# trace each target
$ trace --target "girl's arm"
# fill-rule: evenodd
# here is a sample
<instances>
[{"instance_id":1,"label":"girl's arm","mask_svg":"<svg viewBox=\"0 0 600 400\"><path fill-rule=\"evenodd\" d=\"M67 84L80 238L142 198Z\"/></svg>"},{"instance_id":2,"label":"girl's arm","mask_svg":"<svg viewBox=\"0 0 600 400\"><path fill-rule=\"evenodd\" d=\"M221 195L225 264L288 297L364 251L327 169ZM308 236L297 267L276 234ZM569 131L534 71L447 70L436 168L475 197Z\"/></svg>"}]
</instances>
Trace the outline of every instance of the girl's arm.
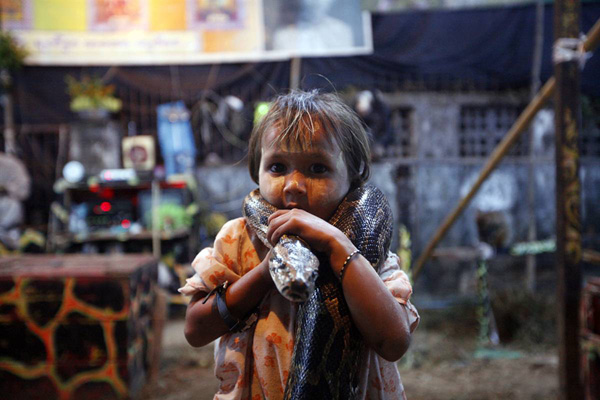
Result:
<instances>
[{"instance_id":1,"label":"girl's arm","mask_svg":"<svg viewBox=\"0 0 600 400\"><path fill-rule=\"evenodd\" d=\"M203 304L206 293L201 292L194 295L189 304L186 313L184 334L189 344L195 347L203 346L211 342L229 331L228 327L219 314L216 303L216 295L213 295ZM248 315L259 303L268 291L274 287L268 268L268 257L264 257L261 263L238 280L227 287L225 297L228 310L236 319L241 319Z\"/></svg>"},{"instance_id":2,"label":"girl's arm","mask_svg":"<svg viewBox=\"0 0 600 400\"><path fill-rule=\"evenodd\" d=\"M392 295L374 269L364 257L357 255L350 260L345 270L342 282L343 292L354 322L368 345L376 351L380 356L389 361L397 361L408 350L411 335L407 310ZM356 248L348 238L337 228L325 221L303 210L295 209L277 211L269 219L268 239L273 244L285 233L299 235L314 249L329 255L330 264L335 274L339 276L344 261Z\"/></svg>"}]
</instances>

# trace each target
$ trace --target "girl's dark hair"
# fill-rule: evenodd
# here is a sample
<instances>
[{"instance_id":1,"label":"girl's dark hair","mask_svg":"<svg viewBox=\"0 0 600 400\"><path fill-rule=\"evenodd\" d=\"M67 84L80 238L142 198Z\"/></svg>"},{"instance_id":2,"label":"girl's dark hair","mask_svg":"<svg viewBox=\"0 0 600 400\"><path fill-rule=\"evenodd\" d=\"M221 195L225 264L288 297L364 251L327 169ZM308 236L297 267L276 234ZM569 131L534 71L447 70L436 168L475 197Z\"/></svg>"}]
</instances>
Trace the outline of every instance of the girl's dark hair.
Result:
<instances>
[{"instance_id":1,"label":"girl's dark hair","mask_svg":"<svg viewBox=\"0 0 600 400\"><path fill-rule=\"evenodd\" d=\"M317 129L321 128L328 133L327 138L331 141L335 141L341 149L348 171L352 188L360 186L368 180L370 173L370 150L368 136L363 123L355 112L340 99L336 94L322 93L317 90L305 91L294 90L287 94L278 96L270 105L267 114L255 125L250 138L248 154L248 164L250 175L254 182L258 184L262 139L266 132L272 129L281 130L277 142L272 144L297 145L303 150L310 148L312 137Z\"/></svg>"}]
</instances>

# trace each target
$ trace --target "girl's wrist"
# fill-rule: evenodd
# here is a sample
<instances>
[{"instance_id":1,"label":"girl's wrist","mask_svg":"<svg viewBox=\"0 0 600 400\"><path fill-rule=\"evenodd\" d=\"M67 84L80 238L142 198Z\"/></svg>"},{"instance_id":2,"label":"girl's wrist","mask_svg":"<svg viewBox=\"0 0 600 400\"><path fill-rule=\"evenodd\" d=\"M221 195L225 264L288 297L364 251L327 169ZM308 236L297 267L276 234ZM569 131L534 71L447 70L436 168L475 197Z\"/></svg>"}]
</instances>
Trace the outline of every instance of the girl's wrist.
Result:
<instances>
[{"instance_id":1,"label":"girl's wrist","mask_svg":"<svg viewBox=\"0 0 600 400\"><path fill-rule=\"evenodd\" d=\"M336 275L340 274L342 267L347 257L353 252L357 250L353 243L342 233L343 238L337 238L337 240L332 240L331 246L330 257L330 263L331 267Z\"/></svg>"},{"instance_id":2,"label":"girl's wrist","mask_svg":"<svg viewBox=\"0 0 600 400\"><path fill-rule=\"evenodd\" d=\"M269 268L269 265L270 251L261 262L258 266L257 268L260 268L261 278L264 283L269 286L274 286L274 283L271 276Z\"/></svg>"}]
</instances>

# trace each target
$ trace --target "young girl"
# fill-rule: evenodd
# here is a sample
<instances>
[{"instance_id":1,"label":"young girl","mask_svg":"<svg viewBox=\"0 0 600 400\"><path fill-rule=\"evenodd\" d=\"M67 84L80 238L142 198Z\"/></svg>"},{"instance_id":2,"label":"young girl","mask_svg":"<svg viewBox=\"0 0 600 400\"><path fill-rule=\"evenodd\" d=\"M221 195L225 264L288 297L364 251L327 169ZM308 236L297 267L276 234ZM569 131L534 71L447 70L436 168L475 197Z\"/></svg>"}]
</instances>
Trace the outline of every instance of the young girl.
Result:
<instances>
[{"instance_id":1,"label":"young girl","mask_svg":"<svg viewBox=\"0 0 600 400\"><path fill-rule=\"evenodd\" d=\"M279 210L269 217L267 239L274 245L283 234L294 234L304 239L315 253L323 254L330 261L320 268L331 268L336 276L341 278L342 291L352 318L366 345L362 361L357 367L359 376L358 398L379 399L401 399L405 397L396 362L408 348L411 334L419 323L418 313L409 301L412 290L407 277L400 269L398 257L390 253L378 273L340 230L327 222L348 192L364 183L370 175L370 156L367 134L355 113L334 95L295 91L274 100L267 114L253 130L249 146L249 168L251 177L259 186L261 195ZM227 222L217 236L213 248L203 249L192 263L196 273L180 291L192 297L186 316L185 336L193 347L203 346L218 338L215 350L215 372L221 386L214 399L282 399L289 372L293 348L297 304L287 301L276 289L268 269L269 251L248 226L243 217Z\"/></svg>"}]
</instances>

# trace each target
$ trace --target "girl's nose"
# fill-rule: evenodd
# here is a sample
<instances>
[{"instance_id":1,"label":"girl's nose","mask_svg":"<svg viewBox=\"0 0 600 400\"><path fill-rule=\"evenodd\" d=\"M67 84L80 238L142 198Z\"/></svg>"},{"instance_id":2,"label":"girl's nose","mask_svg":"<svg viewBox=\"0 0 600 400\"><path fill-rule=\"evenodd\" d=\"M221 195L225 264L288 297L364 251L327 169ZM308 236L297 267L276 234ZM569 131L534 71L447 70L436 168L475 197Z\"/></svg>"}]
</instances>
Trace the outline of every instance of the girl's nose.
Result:
<instances>
[{"instance_id":1,"label":"girl's nose","mask_svg":"<svg viewBox=\"0 0 600 400\"><path fill-rule=\"evenodd\" d=\"M284 189L284 192L288 194L298 195L299 194L306 194L306 185L305 178L303 174L297 171L292 171L286 178Z\"/></svg>"}]
</instances>

